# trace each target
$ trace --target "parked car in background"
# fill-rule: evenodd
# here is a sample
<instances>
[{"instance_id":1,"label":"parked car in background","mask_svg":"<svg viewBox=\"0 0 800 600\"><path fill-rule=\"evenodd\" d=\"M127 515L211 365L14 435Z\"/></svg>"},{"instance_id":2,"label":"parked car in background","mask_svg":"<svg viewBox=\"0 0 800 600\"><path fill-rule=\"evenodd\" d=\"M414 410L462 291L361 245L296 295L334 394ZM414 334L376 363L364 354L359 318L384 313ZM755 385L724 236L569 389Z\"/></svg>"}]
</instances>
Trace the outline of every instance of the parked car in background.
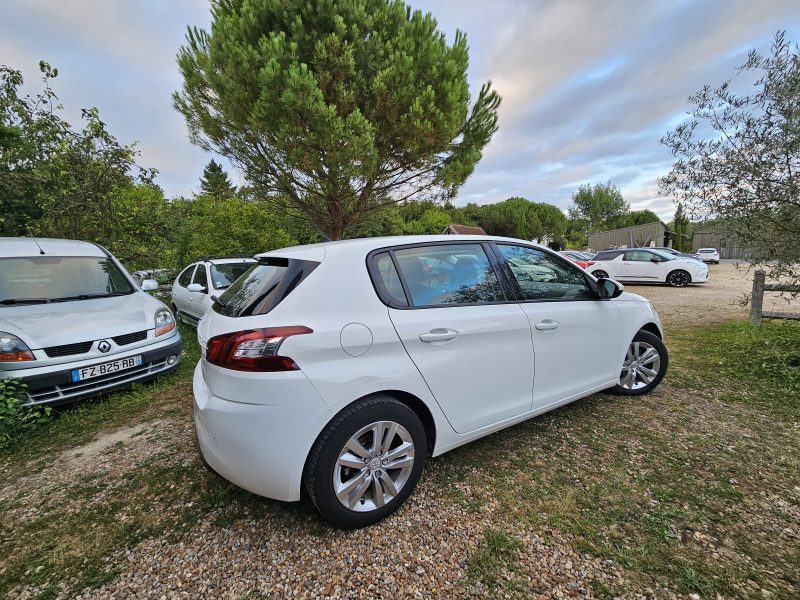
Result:
<instances>
[{"instance_id":1,"label":"parked car in background","mask_svg":"<svg viewBox=\"0 0 800 600\"><path fill-rule=\"evenodd\" d=\"M582 268L586 268L588 261L592 258L594 254L589 252L578 251L570 250L565 250L560 252L561 255L567 257L578 265Z\"/></svg>"},{"instance_id":2,"label":"parked car in background","mask_svg":"<svg viewBox=\"0 0 800 600\"><path fill-rule=\"evenodd\" d=\"M697 252L698 255L703 262L712 262L719 265L720 259L720 255L717 249L713 248L700 248Z\"/></svg>"},{"instance_id":3,"label":"parked car in background","mask_svg":"<svg viewBox=\"0 0 800 600\"><path fill-rule=\"evenodd\" d=\"M681 252L673 248L661 247L652 247L649 249L659 250L659 251L668 253L678 258L682 258L694 260L701 262L703 262L698 254L688 253Z\"/></svg>"},{"instance_id":4,"label":"parked car in background","mask_svg":"<svg viewBox=\"0 0 800 600\"><path fill-rule=\"evenodd\" d=\"M193 380L195 425L200 449L209 466L235 484L254 493L285 501L299 501L303 487L321 514L339 527L361 527L375 522L395 511L412 494L426 459L605 388L633 397L656 388L667 370L668 359L659 319L651 303L609 279L599 281L571 262L548 249L514 239L464 235L358 239L287 248L258 255L258 263L221 295L197 326L201 355ZM454 265L445 283L431 280L423 265ZM535 266L550 275L546 281L529 277L527 269L513 264ZM579 369L574 368L574 351L579 347L586 358Z\"/></svg>"},{"instance_id":5,"label":"parked car in background","mask_svg":"<svg viewBox=\"0 0 800 600\"><path fill-rule=\"evenodd\" d=\"M88 242L56 239L0 238L0 378L20 378L27 387L26 404L55 404L75 401L152 379L175 368L180 361L182 344L173 315L165 305L140 289L116 259L101 246ZM152 280L143 280L143 290L154 290L158 285Z\"/></svg>"},{"instance_id":6,"label":"parked car in background","mask_svg":"<svg viewBox=\"0 0 800 600\"><path fill-rule=\"evenodd\" d=\"M212 296L219 295L231 285L256 262L251 256L208 257L202 258L189 265L175 279L171 293L172 308L178 320L195 326L213 302Z\"/></svg>"},{"instance_id":7,"label":"parked car in background","mask_svg":"<svg viewBox=\"0 0 800 600\"><path fill-rule=\"evenodd\" d=\"M707 266L695 259L677 258L669 253L647 248L629 248L603 251L596 254L588 264L587 270L598 278L610 278L622 281L666 283L674 287L683 287L692 283L702 283L707 281L709 274Z\"/></svg>"}]
</instances>

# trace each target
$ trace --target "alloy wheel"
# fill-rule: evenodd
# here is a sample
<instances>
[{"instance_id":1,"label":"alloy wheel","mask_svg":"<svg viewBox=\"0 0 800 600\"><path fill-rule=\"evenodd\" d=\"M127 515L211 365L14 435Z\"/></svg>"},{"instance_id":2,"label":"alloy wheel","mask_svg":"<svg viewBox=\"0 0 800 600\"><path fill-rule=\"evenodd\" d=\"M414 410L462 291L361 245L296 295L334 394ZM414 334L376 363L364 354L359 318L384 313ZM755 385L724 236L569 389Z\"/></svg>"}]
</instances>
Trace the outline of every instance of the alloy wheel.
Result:
<instances>
[{"instance_id":1,"label":"alloy wheel","mask_svg":"<svg viewBox=\"0 0 800 600\"><path fill-rule=\"evenodd\" d=\"M623 387L630 390L646 387L656 378L661 368L661 358L656 348L652 345L646 342L633 340L630 344L624 361L619 383Z\"/></svg>"},{"instance_id":2,"label":"alloy wheel","mask_svg":"<svg viewBox=\"0 0 800 600\"><path fill-rule=\"evenodd\" d=\"M378 421L361 428L351 437L340 451L333 472L333 487L335 495L341 504L350 510L358 512L367 512L381 508L397 496L409 480L414 463L414 444L410 433L405 427L393 421Z\"/></svg>"},{"instance_id":3,"label":"alloy wheel","mask_svg":"<svg viewBox=\"0 0 800 600\"><path fill-rule=\"evenodd\" d=\"M668 283L675 287L684 287L688 284L690 280L689 276L686 272L682 271L676 271L669 274L669 279Z\"/></svg>"}]
</instances>

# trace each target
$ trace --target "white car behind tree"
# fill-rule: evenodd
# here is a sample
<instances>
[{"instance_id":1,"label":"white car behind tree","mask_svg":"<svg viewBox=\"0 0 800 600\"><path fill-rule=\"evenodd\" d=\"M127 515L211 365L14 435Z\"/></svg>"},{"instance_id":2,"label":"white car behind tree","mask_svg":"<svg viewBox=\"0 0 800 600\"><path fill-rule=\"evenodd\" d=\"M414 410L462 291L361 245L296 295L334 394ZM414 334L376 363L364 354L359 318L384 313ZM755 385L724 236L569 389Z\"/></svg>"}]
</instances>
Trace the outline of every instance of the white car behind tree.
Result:
<instances>
[{"instance_id":1,"label":"white car behind tree","mask_svg":"<svg viewBox=\"0 0 800 600\"><path fill-rule=\"evenodd\" d=\"M643 248L630 248L601 251L588 263L587 270L598 278L611 278L620 281L666 283L674 287L684 287L692 283L702 283L707 281L709 274L707 266L697 260L678 258L668 253L653 249Z\"/></svg>"},{"instance_id":2,"label":"white car behind tree","mask_svg":"<svg viewBox=\"0 0 800 600\"><path fill-rule=\"evenodd\" d=\"M178 320L194 325L201 319L203 315L213 303L211 296L221 294L229 287L256 262L252 257L248 256L233 256L214 258L208 257L197 260L182 271L174 281L171 293L173 311Z\"/></svg>"},{"instance_id":3,"label":"white car behind tree","mask_svg":"<svg viewBox=\"0 0 800 600\"><path fill-rule=\"evenodd\" d=\"M720 259L720 254L716 248L700 248L697 252L698 255L703 262L712 262L719 265Z\"/></svg>"}]
</instances>

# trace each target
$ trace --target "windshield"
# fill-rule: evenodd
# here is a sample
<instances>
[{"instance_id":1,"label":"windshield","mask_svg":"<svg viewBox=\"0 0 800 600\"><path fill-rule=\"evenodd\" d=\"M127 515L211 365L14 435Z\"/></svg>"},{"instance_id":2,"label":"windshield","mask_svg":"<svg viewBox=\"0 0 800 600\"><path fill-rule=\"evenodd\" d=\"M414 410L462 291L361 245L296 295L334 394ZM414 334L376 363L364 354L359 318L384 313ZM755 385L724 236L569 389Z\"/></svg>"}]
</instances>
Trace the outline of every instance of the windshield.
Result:
<instances>
[{"instance_id":1,"label":"windshield","mask_svg":"<svg viewBox=\"0 0 800 600\"><path fill-rule=\"evenodd\" d=\"M37 257L17 257L0 259L0 304L13 304L38 303L57 301L78 300L133 293L135 289L112 260L104 257L67 257L39 256Z\"/></svg>"},{"instance_id":2,"label":"windshield","mask_svg":"<svg viewBox=\"0 0 800 600\"><path fill-rule=\"evenodd\" d=\"M227 289L255 263L250 262L237 263L211 264L211 273L214 289Z\"/></svg>"}]
</instances>

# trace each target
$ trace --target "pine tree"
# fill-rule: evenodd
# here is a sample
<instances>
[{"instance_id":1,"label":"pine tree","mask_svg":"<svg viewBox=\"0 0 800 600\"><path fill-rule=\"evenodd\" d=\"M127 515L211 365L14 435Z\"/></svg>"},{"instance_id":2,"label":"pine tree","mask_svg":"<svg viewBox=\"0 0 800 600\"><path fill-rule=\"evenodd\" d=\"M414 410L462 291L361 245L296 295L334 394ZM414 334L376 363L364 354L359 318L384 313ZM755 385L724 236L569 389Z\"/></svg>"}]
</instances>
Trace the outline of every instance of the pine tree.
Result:
<instances>
[{"instance_id":1,"label":"pine tree","mask_svg":"<svg viewBox=\"0 0 800 600\"><path fill-rule=\"evenodd\" d=\"M210 197L216 200L223 200L235 197L237 193L237 189L231 182L228 175L219 163L212 159L205 168L200 183L200 195Z\"/></svg>"}]
</instances>

